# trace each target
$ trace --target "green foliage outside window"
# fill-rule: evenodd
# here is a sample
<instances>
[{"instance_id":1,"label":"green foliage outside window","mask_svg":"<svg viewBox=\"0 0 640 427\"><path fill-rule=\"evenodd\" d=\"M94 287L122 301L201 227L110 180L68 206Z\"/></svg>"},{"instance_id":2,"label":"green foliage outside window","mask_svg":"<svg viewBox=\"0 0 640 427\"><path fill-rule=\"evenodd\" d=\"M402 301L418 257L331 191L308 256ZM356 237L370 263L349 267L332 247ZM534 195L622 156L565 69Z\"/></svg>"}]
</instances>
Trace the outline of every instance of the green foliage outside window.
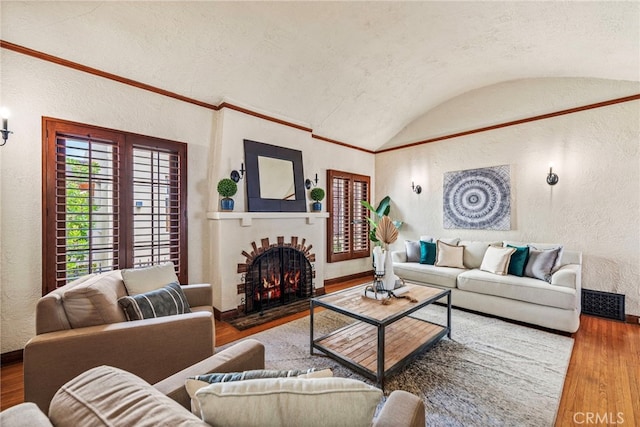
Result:
<instances>
[{"instance_id":1,"label":"green foliage outside window","mask_svg":"<svg viewBox=\"0 0 640 427\"><path fill-rule=\"evenodd\" d=\"M66 162L67 166L66 199L65 205L66 209L66 268L68 280L91 273L88 262L90 250L90 233L94 225L90 221L90 213L98 210L99 206L91 203L92 195L89 178L89 164L72 158L67 158ZM101 167L94 161L91 167L91 175L99 173Z\"/></svg>"}]
</instances>

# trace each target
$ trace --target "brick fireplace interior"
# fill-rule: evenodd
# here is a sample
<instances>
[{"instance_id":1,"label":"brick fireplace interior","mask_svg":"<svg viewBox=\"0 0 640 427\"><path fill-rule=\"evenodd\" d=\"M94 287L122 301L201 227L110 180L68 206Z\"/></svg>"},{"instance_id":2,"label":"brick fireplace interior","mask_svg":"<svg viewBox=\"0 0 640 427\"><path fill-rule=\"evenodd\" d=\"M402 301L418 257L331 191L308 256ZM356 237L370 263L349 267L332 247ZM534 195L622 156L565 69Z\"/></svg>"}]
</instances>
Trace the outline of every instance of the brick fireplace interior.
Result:
<instances>
[{"instance_id":1,"label":"brick fireplace interior","mask_svg":"<svg viewBox=\"0 0 640 427\"><path fill-rule=\"evenodd\" d=\"M315 271L314 267L315 255L310 252L312 245L307 245L305 239L299 240L297 236L293 236L289 242L285 242L284 236L278 236L277 243L271 244L268 238L262 238L259 246L255 241L251 243L252 250L242 252L246 262L238 264L237 272L241 274L242 283L237 286L238 293L241 297L241 302L237 311L240 316L255 313L262 313L267 310L311 298L314 294L314 285Z\"/></svg>"}]
</instances>

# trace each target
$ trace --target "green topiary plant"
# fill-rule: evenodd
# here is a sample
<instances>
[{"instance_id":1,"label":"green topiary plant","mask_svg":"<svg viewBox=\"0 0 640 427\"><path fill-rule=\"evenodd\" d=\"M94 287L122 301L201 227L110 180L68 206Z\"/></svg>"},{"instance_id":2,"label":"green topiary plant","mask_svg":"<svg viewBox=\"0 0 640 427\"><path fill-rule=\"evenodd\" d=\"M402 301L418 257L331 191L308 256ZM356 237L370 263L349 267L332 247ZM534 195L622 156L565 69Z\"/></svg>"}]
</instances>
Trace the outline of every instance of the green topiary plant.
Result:
<instances>
[{"instance_id":1,"label":"green topiary plant","mask_svg":"<svg viewBox=\"0 0 640 427\"><path fill-rule=\"evenodd\" d=\"M234 196L237 192L237 185L234 181L229 178L224 178L219 181L217 186L217 190L220 195L227 198Z\"/></svg>"},{"instance_id":2,"label":"green topiary plant","mask_svg":"<svg viewBox=\"0 0 640 427\"><path fill-rule=\"evenodd\" d=\"M231 197L236 194L237 190L237 186L236 182L229 178L224 178L219 181L217 186L217 190L219 194L224 197L220 200L221 210L224 211L233 211L234 207L234 201Z\"/></svg>"},{"instance_id":3,"label":"green topiary plant","mask_svg":"<svg viewBox=\"0 0 640 427\"><path fill-rule=\"evenodd\" d=\"M310 193L310 195L311 199L317 202L319 202L323 200L325 196L325 191L321 188L317 187L313 189L312 189Z\"/></svg>"}]
</instances>

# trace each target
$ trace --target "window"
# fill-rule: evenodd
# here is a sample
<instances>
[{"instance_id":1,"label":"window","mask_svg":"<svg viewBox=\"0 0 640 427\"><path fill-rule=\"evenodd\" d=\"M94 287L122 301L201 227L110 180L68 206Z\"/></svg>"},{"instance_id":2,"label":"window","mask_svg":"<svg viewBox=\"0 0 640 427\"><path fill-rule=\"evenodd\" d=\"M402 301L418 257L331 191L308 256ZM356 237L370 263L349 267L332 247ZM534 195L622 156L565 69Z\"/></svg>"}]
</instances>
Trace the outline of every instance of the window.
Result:
<instances>
[{"instance_id":1,"label":"window","mask_svg":"<svg viewBox=\"0 0 640 427\"><path fill-rule=\"evenodd\" d=\"M366 176L333 170L327 170L327 176L328 190L327 194L328 206L328 211L330 215L328 226L327 257L328 262L334 262L366 257L370 256L369 229L369 224L367 220L368 210L360 204L362 200L369 201L370 193L370 177Z\"/></svg>"},{"instance_id":2,"label":"window","mask_svg":"<svg viewBox=\"0 0 640 427\"><path fill-rule=\"evenodd\" d=\"M45 118L43 122L44 135L43 142L43 294L86 274L154 264L173 260L180 282L187 283L186 160L186 144L58 120Z\"/></svg>"}]
</instances>

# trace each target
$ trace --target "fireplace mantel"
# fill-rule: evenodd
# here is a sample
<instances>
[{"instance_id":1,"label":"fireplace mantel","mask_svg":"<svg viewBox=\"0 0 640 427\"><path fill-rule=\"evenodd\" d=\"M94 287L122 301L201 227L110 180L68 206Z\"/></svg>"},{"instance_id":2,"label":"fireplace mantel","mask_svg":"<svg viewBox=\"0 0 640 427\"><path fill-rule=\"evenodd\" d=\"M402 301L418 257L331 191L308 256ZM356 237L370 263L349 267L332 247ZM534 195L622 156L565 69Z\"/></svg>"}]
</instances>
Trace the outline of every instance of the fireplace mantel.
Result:
<instances>
[{"instance_id":1,"label":"fireplace mantel","mask_svg":"<svg viewBox=\"0 0 640 427\"><path fill-rule=\"evenodd\" d=\"M225 220L240 220L240 225L244 227L248 227L253 225L252 221L255 219L284 219L305 218L308 224L313 225L317 219L329 218L329 212L232 212L211 211L207 213L207 219L216 221Z\"/></svg>"}]
</instances>

